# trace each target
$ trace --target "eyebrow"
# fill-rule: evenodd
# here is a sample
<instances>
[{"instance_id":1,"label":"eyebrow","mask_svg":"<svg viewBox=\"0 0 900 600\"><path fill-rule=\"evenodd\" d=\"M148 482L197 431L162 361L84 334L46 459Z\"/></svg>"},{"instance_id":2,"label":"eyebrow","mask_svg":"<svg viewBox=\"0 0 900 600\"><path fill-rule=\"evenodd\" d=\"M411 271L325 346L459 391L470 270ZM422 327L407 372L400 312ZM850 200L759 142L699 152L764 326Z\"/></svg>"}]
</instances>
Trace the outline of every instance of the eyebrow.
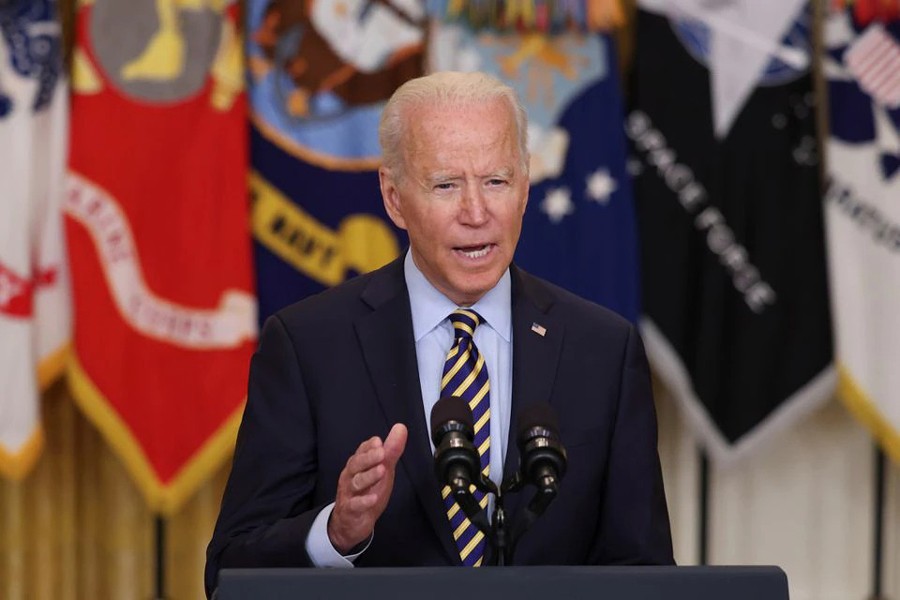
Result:
<instances>
[{"instance_id":1,"label":"eyebrow","mask_svg":"<svg viewBox=\"0 0 900 600\"><path fill-rule=\"evenodd\" d=\"M512 178L515 172L515 169L511 167L503 167L482 177L493 177Z\"/></svg>"},{"instance_id":2,"label":"eyebrow","mask_svg":"<svg viewBox=\"0 0 900 600\"><path fill-rule=\"evenodd\" d=\"M457 171L439 171L427 175L420 180L426 186L431 186L440 183L446 183L452 181L458 181L466 177ZM501 167L494 171L489 171L485 173L476 175L476 179L492 179L496 177L503 179L512 179L516 172L515 167L507 166Z\"/></svg>"},{"instance_id":3,"label":"eyebrow","mask_svg":"<svg viewBox=\"0 0 900 600\"><path fill-rule=\"evenodd\" d=\"M461 179L462 175L458 173L450 171L440 171L435 173L430 174L425 177L425 182L432 183L443 182L456 179Z\"/></svg>"},{"instance_id":4,"label":"eyebrow","mask_svg":"<svg viewBox=\"0 0 900 600\"><path fill-rule=\"evenodd\" d=\"M462 174L452 171L440 171L426 176L425 181L430 184L460 179L465 178ZM485 179L497 177L506 178L511 178L515 173L515 169L511 167L504 167L475 176L480 179Z\"/></svg>"}]
</instances>

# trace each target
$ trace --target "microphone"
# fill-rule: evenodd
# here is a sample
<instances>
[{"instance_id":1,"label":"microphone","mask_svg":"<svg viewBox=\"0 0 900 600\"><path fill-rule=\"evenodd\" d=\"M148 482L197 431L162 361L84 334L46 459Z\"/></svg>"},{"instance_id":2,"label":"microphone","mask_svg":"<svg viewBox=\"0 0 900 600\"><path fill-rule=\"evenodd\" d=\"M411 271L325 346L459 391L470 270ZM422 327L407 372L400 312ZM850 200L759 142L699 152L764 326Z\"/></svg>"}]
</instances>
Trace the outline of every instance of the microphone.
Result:
<instances>
[{"instance_id":1,"label":"microphone","mask_svg":"<svg viewBox=\"0 0 900 600\"><path fill-rule=\"evenodd\" d=\"M452 491L467 494L472 483L477 482L480 474L480 460L477 450L473 445L474 433L473 416L467 403L459 396L442 397L431 410L431 437L435 447L434 463L436 476L440 482L449 485Z\"/></svg>"},{"instance_id":2,"label":"microphone","mask_svg":"<svg viewBox=\"0 0 900 600\"><path fill-rule=\"evenodd\" d=\"M557 495L559 483L565 474L567 466L567 452L559 441L558 420L554 411L549 404L539 403L530 405L524 408L518 419L517 442L520 453L521 473L526 482L537 486L540 496L547 502Z\"/></svg>"},{"instance_id":3,"label":"microphone","mask_svg":"<svg viewBox=\"0 0 900 600\"><path fill-rule=\"evenodd\" d=\"M520 514L512 533L506 558L511 562L516 545L524 534L545 511L558 494L560 481L566 473L567 463L567 454L559 440L557 416L551 406L546 403L530 404L523 408L517 419L517 444L520 456L519 471L509 484L509 490L517 490L527 482L537 487L536 492L527 506Z\"/></svg>"}]
</instances>

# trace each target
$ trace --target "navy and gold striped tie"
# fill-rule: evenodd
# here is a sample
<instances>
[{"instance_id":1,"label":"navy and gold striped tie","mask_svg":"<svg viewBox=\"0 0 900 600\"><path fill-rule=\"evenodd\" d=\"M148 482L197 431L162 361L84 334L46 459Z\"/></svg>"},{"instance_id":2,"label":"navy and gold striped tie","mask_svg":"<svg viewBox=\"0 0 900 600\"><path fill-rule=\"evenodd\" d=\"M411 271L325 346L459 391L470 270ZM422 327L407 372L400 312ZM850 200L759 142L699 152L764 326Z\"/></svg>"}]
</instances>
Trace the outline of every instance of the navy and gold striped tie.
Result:
<instances>
[{"instance_id":1,"label":"navy and gold striped tie","mask_svg":"<svg viewBox=\"0 0 900 600\"><path fill-rule=\"evenodd\" d=\"M473 413L474 429L474 444L478 450L482 471L485 476L489 476L490 462L490 388L487 369L484 359L474 344L473 336L476 328L484 320L475 311L468 309L458 309L448 317L454 326L455 341L446 358L441 385L441 397L458 396L467 402ZM472 524L450 494L450 486L445 486L442 492L451 526L464 566L482 566L485 546L484 534ZM473 486L471 490L475 499L484 509L487 505L488 497Z\"/></svg>"}]
</instances>

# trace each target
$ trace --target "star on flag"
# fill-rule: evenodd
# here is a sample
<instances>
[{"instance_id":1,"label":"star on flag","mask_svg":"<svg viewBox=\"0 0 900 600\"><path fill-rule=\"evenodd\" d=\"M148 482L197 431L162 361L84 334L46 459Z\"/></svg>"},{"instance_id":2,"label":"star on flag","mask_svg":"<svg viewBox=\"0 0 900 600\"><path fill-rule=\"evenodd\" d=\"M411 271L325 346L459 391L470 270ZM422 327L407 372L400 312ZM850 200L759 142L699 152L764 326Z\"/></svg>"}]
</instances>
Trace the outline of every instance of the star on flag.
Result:
<instances>
[{"instance_id":1,"label":"star on flag","mask_svg":"<svg viewBox=\"0 0 900 600\"><path fill-rule=\"evenodd\" d=\"M557 188L549 191L542 202L540 208L554 224L558 224L566 216L573 213L575 209L574 204L571 199L571 194L568 188Z\"/></svg>"},{"instance_id":2,"label":"star on flag","mask_svg":"<svg viewBox=\"0 0 900 600\"><path fill-rule=\"evenodd\" d=\"M615 179L609 175L609 169L598 169L586 178L586 195L597 203L605 205L609 202L611 194L616 191L618 187Z\"/></svg>"}]
</instances>

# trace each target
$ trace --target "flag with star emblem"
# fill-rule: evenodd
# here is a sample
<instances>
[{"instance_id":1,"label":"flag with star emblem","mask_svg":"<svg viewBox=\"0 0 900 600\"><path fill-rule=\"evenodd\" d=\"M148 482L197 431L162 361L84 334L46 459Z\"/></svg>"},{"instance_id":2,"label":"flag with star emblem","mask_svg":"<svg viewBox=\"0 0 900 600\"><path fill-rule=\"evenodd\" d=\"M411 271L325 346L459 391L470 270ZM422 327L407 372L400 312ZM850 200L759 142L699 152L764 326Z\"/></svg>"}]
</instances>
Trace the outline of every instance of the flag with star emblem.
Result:
<instances>
[{"instance_id":1,"label":"flag with star emblem","mask_svg":"<svg viewBox=\"0 0 900 600\"><path fill-rule=\"evenodd\" d=\"M231 454L246 397L248 364L256 344L256 306L252 283L251 242L248 233L246 99L243 89L243 57L236 2L197 2L147 1L135 2L80 2L76 14L73 57L72 140L64 208L72 269L75 334L67 374L75 401L121 458L152 510L173 514Z\"/></svg>"},{"instance_id":2,"label":"flag with star emblem","mask_svg":"<svg viewBox=\"0 0 900 600\"><path fill-rule=\"evenodd\" d=\"M815 106L811 85L810 8L805 0L743 0L715 4L700 0L640 0L638 17L632 110L625 122L634 153L635 193L642 244L643 333L652 367L682 406L687 419L713 458L726 462L762 445L775 433L824 403L833 393L834 381L822 215L815 133Z\"/></svg>"},{"instance_id":3,"label":"flag with star emblem","mask_svg":"<svg viewBox=\"0 0 900 600\"><path fill-rule=\"evenodd\" d=\"M834 307L840 396L852 412L870 429L891 458L900 464L900 372L895 367L900 361L900 322L896 309L900 304L900 13L882 14L857 3L847 10L834 6L826 21L826 51L822 68L828 79L830 106L830 137L827 144L829 187L825 195L832 299Z\"/></svg>"},{"instance_id":4,"label":"flag with star emblem","mask_svg":"<svg viewBox=\"0 0 900 600\"><path fill-rule=\"evenodd\" d=\"M623 115L614 42L603 33L505 33L475 31L461 23L439 23L432 30L428 64L433 70L482 71L492 74L516 90L528 113L531 188L521 236L515 259L519 266L636 321L639 313L638 250L630 181L626 174L626 140L622 128Z\"/></svg>"},{"instance_id":5,"label":"flag with star emblem","mask_svg":"<svg viewBox=\"0 0 900 600\"><path fill-rule=\"evenodd\" d=\"M67 88L63 75L61 34L57 16L57 3L51 0L0 3L0 474L17 480L25 476L38 458L43 442L40 420L39 393L61 373L70 333L70 304L61 211L68 127Z\"/></svg>"}]
</instances>

